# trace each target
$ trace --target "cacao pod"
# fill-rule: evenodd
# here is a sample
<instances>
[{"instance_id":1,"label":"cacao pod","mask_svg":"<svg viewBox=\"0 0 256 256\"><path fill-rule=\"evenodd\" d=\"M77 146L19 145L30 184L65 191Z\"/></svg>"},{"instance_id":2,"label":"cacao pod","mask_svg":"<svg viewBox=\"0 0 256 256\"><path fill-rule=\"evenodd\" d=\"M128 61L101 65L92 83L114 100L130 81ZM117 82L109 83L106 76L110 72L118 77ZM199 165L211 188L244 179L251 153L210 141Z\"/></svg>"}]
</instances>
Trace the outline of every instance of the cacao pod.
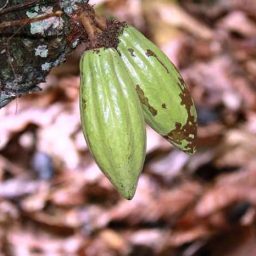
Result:
<instances>
[{"instance_id":1,"label":"cacao pod","mask_svg":"<svg viewBox=\"0 0 256 256\"><path fill-rule=\"evenodd\" d=\"M138 178L143 167L145 156L146 139L145 124L142 108L138 96L136 92L122 60L116 50L112 48L101 48L99 49L86 51L82 57L80 63L81 84L80 87L80 108L82 129L90 151L98 165L103 172L120 193L125 199L131 199L134 195L137 185Z\"/></svg>"},{"instance_id":2,"label":"cacao pod","mask_svg":"<svg viewBox=\"0 0 256 256\"><path fill-rule=\"evenodd\" d=\"M195 107L192 99L183 79L178 71L168 58L162 51L135 28L127 25L119 36L118 51L128 70L132 79L138 95L143 106L145 118L146 122L157 132L162 135L167 139L175 146L187 153L194 153L196 148L195 143L197 131L197 116Z\"/></svg>"}]
</instances>

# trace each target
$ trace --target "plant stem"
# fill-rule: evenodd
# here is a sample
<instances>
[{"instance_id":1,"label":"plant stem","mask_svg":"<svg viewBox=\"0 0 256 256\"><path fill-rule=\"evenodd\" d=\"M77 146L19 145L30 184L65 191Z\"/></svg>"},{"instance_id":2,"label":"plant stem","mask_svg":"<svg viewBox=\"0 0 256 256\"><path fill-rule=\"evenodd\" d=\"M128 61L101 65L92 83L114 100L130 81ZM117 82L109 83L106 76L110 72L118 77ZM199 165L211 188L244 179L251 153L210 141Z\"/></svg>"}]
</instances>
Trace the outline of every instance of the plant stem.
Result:
<instances>
[{"instance_id":1,"label":"plant stem","mask_svg":"<svg viewBox=\"0 0 256 256\"><path fill-rule=\"evenodd\" d=\"M77 18L84 28L88 36L90 42L93 48L95 46L98 35L100 34L106 29L107 25L106 19L103 17L96 15L94 10L91 6L90 8L84 10L78 14Z\"/></svg>"}]
</instances>

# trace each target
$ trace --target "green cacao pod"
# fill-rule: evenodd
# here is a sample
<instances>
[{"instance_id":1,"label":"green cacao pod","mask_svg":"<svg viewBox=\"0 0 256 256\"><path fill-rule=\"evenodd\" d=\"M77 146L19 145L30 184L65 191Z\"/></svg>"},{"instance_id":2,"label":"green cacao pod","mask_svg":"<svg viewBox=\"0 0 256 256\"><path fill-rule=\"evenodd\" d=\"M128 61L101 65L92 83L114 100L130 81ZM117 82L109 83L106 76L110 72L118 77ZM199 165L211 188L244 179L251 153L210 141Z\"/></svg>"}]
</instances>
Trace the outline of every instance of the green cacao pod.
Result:
<instances>
[{"instance_id":1,"label":"green cacao pod","mask_svg":"<svg viewBox=\"0 0 256 256\"><path fill-rule=\"evenodd\" d=\"M143 167L145 156L146 139L145 124L142 108L137 94L125 67L118 53L115 49L111 48L106 49L102 48L95 50L86 51L82 57L80 63L81 82L80 87L80 108L82 128L84 135L91 153L100 168L124 198L131 199L134 195L137 185L138 178Z\"/></svg>"},{"instance_id":2,"label":"green cacao pod","mask_svg":"<svg viewBox=\"0 0 256 256\"><path fill-rule=\"evenodd\" d=\"M126 26L119 36L118 50L131 76L138 95L143 106L146 122L157 132L162 135L167 139L175 146L184 151L191 154L195 152L195 143L197 131L197 116L195 106L188 90L179 72L164 53L141 33L132 26Z\"/></svg>"}]
</instances>

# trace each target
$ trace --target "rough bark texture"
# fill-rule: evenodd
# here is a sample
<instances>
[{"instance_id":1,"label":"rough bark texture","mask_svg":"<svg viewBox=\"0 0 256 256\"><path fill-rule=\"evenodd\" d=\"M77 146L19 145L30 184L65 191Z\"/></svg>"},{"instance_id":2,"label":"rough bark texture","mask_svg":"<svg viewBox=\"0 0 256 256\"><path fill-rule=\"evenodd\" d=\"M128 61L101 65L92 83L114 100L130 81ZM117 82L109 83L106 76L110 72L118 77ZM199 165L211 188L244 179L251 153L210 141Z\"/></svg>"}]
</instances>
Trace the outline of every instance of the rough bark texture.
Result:
<instances>
[{"instance_id":1,"label":"rough bark texture","mask_svg":"<svg viewBox=\"0 0 256 256\"><path fill-rule=\"evenodd\" d=\"M76 10L78 3L85 3L88 1L82 0L75 0L69 1L63 0L59 1L55 0L43 0L39 1L33 0L13 0L5 1L1 0L0 3L0 109L17 97L39 90L38 83L43 82L52 67L56 66L63 62L67 53L79 43L79 37L76 37L72 24L71 14ZM46 19L34 22L31 20L45 15ZM59 11L63 11L62 15L53 15Z\"/></svg>"}]
</instances>

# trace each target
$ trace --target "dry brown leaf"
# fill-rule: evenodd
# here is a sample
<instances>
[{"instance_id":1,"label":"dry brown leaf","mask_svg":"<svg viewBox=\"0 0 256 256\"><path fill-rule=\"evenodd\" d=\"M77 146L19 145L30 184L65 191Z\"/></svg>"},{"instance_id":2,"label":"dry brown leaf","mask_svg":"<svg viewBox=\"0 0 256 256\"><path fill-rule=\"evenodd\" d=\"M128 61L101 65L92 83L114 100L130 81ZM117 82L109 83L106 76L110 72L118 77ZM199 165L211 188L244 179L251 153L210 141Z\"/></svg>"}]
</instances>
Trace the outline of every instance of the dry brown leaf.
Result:
<instances>
[{"instance_id":1,"label":"dry brown leaf","mask_svg":"<svg viewBox=\"0 0 256 256\"><path fill-rule=\"evenodd\" d=\"M212 251L213 255L224 256L252 256L256 255L255 236L255 229L252 227L248 227L246 228L239 228L235 229L230 232L218 237L214 240L212 242L209 246L209 249Z\"/></svg>"},{"instance_id":2,"label":"dry brown leaf","mask_svg":"<svg viewBox=\"0 0 256 256\"><path fill-rule=\"evenodd\" d=\"M162 248L164 247L168 240L169 236L168 232L164 230L158 229L140 229L140 230L133 233L129 238L130 243L133 244L130 246L144 247L151 248L152 251L157 255Z\"/></svg>"},{"instance_id":3,"label":"dry brown leaf","mask_svg":"<svg viewBox=\"0 0 256 256\"><path fill-rule=\"evenodd\" d=\"M151 161L149 166L148 168L148 172L159 177L163 180L163 182L167 184L170 183L173 179L181 174L181 172L188 161L189 160L189 156L181 151L174 150L169 153L163 156Z\"/></svg>"},{"instance_id":4,"label":"dry brown leaf","mask_svg":"<svg viewBox=\"0 0 256 256\"><path fill-rule=\"evenodd\" d=\"M256 171L254 168L250 170L242 170L233 174L228 174L221 176L217 179L215 184L206 191L200 200L197 204L195 208L195 214L201 218L204 218L231 205L236 202L242 201L243 200L251 202L254 205L256 201L256 188L255 190L256 182Z\"/></svg>"},{"instance_id":5,"label":"dry brown leaf","mask_svg":"<svg viewBox=\"0 0 256 256\"><path fill-rule=\"evenodd\" d=\"M99 234L100 238L101 239L106 243L108 247L117 252L123 252L127 251L127 242L122 235L114 231L109 229L106 229Z\"/></svg>"},{"instance_id":6,"label":"dry brown leaf","mask_svg":"<svg viewBox=\"0 0 256 256\"><path fill-rule=\"evenodd\" d=\"M229 130L225 135L222 142L219 145L217 149L215 162L217 166L221 167L228 166L246 167L255 163L256 145L256 138L254 134L241 128L239 129Z\"/></svg>"},{"instance_id":7,"label":"dry brown leaf","mask_svg":"<svg viewBox=\"0 0 256 256\"><path fill-rule=\"evenodd\" d=\"M201 23L193 17L184 11L181 7L176 4L160 4L155 7L158 12L161 19L166 22L173 26L176 26L185 30L197 37L207 40L209 40L213 38L213 31L208 27L204 24Z\"/></svg>"},{"instance_id":8,"label":"dry brown leaf","mask_svg":"<svg viewBox=\"0 0 256 256\"><path fill-rule=\"evenodd\" d=\"M195 227L187 230L178 231L174 231L170 233L170 237L168 243L173 246L175 247L180 246L184 244L192 242L195 240L204 239L204 240L209 238L212 234L212 231L208 228L205 226L201 226L199 225Z\"/></svg>"},{"instance_id":9,"label":"dry brown leaf","mask_svg":"<svg viewBox=\"0 0 256 256\"><path fill-rule=\"evenodd\" d=\"M62 239L50 236L46 234L40 234L40 231L33 234L32 230L25 230L13 229L8 236L8 242L11 247L11 251L10 249L12 255L23 256L35 255L34 252L39 251L43 253L40 255L51 255L55 256L66 255L76 255L83 246L85 240L79 235L72 236L66 239Z\"/></svg>"},{"instance_id":10,"label":"dry brown leaf","mask_svg":"<svg viewBox=\"0 0 256 256\"><path fill-rule=\"evenodd\" d=\"M187 180L189 181L184 181L181 185L169 191L164 192L166 193L161 193L159 200L160 204L159 205L160 216L162 216L165 221L172 223L177 217L181 216L187 211L195 204L198 199L199 196L204 192L203 188L199 183L191 181Z\"/></svg>"},{"instance_id":11,"label":"dry brown leaf","mask_svg":"<svg viewBox=\"0 0 256 256\"><path fill-rule=\"evenodd\" d=\"M232 32L236 32L245 37L251 37L256 36L256 25L253 21L248 18L244 12L240 11L235 11L228 14L228 15L218 22L220 23L216 24L222 29ZM239 23L239 27L238 25Z\"/></svg>"}]
</instances>

